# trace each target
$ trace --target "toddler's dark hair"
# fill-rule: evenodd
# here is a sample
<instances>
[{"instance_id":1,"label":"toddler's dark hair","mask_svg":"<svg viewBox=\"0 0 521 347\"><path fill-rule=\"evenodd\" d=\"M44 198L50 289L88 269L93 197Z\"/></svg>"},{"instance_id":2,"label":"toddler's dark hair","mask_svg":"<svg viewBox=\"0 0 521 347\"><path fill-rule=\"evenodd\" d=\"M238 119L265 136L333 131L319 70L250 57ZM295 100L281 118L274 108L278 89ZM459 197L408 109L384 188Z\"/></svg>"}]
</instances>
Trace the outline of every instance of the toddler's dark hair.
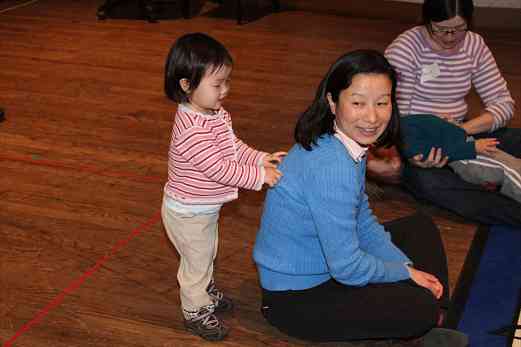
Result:
<instances>
[{"instance_id":1,"label":"toddler's dark hair","mask_svg":"<svg viewBox=\"0 0 521 347\"><path fill-rule=\"evenodd\" d=\"M180 83L181 79L187 79L190 87L190 91L196 90L202 78L207 71L213 72L219 69L223 66L232 66L233 62L232 58L226 48L219 42L213 38L203 33L190 33L180 37L176 40L171 48L166 60L165 69L164 87L166 95L172 100L178 103L188 102L188 93L181 88Z\"/></svg>"}]
</instances>

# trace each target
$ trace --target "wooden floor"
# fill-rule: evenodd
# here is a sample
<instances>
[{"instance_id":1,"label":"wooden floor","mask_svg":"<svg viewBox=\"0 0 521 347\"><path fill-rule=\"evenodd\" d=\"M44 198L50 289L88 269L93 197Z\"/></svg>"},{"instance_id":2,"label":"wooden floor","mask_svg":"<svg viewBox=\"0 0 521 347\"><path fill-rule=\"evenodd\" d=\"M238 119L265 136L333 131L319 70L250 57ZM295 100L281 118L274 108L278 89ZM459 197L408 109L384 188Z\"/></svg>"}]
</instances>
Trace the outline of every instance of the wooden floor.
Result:
<instances>
[{"instance_id":1,"label":"wooden floor","mask_svg":"<svg viewBox=\"0 0 521 347\"><path fill-rule=\"evenodd\" d=\"M266 151L289 149L296 117L310 102L319 81L331 63L343 52L357 48L383 48L408 25L298 12L275 13L240 27L233 19L198 16L189 20L162 21L157 24L126 20L96 21L95 13L100 1L46 0L0 15L0 107L6 108L6 121L0 124L0 337L3 346L38 347L162 347L207 345L200 339L183 332L176 278L178 257L166 238L158 215L166 173L166 158L175 106L164 97L162 89L164 60L172 42L184 32L204 31L224 42L236 60L231 94L227 100L237 134L250 144ZM311 346L303 341L288 338L266 324L259 313L259 294L256 272L250 257L265 193L243 191L239 200L225 205L222 214L220 247L216 278L218 285L237 301L237 311L226 319L233 329L228 339L211 346ZM433 207L420 207L432 215L442 232L449 259L451 291L455 284L477 225ZM485 34L519 104L521 100L519 57L521 43L517 32L487 32ZM410 214L419 207L410 196L396 188L387 187L384 196L371 202L381 222Z\"/></svg>"}]
</instances>

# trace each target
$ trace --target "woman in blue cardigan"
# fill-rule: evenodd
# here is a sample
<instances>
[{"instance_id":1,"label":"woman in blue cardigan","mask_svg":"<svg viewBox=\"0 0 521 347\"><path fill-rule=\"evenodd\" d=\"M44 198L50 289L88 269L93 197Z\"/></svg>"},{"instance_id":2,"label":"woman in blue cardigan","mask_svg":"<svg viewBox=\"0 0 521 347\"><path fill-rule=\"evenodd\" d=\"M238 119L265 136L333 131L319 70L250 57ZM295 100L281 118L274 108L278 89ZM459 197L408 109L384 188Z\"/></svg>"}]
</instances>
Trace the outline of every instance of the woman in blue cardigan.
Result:
<instances>
[{"instance_id":1,"label":"woman in blue cardigan","mask_svg":"<svg viewBox=\"0 0 521 347\"><path fill-rule=\"evenodd\" d=\"M395 98L396 80L393 69L380 53L370 50L358 50L340 57L332 66L318 88L314 102L299 118L295 132L296 144L278 168L284 173L277 186L268 191L261 222L254 249L254 256L262 289L262 312L268 322L289 335L313 341L342 341L364 339L414 339L425 335L426 341L436 330L435 339L450 339L450 347L465 346L466 336L444 329L433 329L440 319L440 306L447 305L447 263L439 232L430 219L417 215L380 225L370 209L365 191L365 154L368 146L392 144L398 137L399 117Z\"/></svg>"}]
</instances>

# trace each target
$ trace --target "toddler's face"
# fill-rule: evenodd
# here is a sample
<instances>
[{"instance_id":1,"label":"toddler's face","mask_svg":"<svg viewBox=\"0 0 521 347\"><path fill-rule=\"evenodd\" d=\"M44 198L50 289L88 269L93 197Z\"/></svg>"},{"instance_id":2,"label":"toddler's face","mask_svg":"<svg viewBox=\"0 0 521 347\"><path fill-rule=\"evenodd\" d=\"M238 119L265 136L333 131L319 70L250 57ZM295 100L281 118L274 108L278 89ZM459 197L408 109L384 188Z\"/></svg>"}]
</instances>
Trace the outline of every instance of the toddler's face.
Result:
<instances>
[{"instance_id":1,"label":"toddler's face","mask_svg":"<svg viewBox=\"0 0 521 347\"><path fill-rule=\"evenodd\" d=\"M388 76L384 74L364 73L354 75L351 85L346 89L342 90L336 103L332 99L329 93L327 97L332 112L335 116L337 127L347 136L361 145L369 145L375 142L385 130L391 117L392 111L392 102L391 97L392 83Z\"/></svg>"},{"instance_id":2,"label":"toddler's face","mask_svg":"<svg viewBox=\"0 0 521 347\"><path fill-rule=\"evenodd\" d=\"M214 71L210 67L206 72L197 88L189 93L189 101L191 106L198 111L207 114L211 114L218 110L222 106L222 102L227 95L229 90L230 78L232 68L225 65Z\"/></svg>"}]
</instances>

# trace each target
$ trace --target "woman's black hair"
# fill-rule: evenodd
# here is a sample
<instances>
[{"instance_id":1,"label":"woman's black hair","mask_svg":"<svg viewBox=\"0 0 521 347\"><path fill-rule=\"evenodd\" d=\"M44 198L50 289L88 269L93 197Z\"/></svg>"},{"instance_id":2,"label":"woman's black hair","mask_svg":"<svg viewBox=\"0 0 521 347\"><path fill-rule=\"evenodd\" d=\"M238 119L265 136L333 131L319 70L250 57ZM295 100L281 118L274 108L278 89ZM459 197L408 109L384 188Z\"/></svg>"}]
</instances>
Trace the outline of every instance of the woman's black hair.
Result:
<instances>
[{"instance_id":1,"label":"woman's black hair","mask_svg":"<svg viewBox=\"0 0 521 347\"><path fill-rule=\"evenodd\" d=\"M307 150L311 150L312 145L316 145L318 138L325 134L334 134L334 123L335 115L332 113L326 96L330 92L333 102L337 103L342 90L349 88L355 75L360 74L383 74L389 77L392 84L391 96L392 108L391 118L387 127L375 144L377 146L387 146L398 143L399 139L399 115L398 106L396 100L396 75L394 70L387 60L380 52L373 50L356 50L341 56L330 68L328 72L319 85L315 98L311 105L300 116L295 129L294 136L297 143L301 145Z\"/></svg>"},{"instance_id":2,"label":"woman's black hair","mask_svg":"<svg viewBox=\"0 0 521 347\"><path fill-rule=\"evenodd\" d=\"M211 73L225 66L232 66L233 62L232 58L226 48L219 42L213 38L203 33L190 33L180 37L176 40L171 48L166 60L164 84L165 94L172 100L178 103L188 102L188 93L181 88L180 82L183 78L188 80L191 91L195 90L198 86L202 78L209 68Z\"/></svg>"},{"instance_id":3,"label":"woman's black hair","mask_svg":"<svg viewBox=\"0 0 521 347\"><path fill-rule=\"evenodd\" d=\"M423 4L422 13L422 24L429 28L432 22L441 22L459 16L465 20L469 28L471 28L474 8L473 0L425 0Z\"/></svg>"}]
</instances>

